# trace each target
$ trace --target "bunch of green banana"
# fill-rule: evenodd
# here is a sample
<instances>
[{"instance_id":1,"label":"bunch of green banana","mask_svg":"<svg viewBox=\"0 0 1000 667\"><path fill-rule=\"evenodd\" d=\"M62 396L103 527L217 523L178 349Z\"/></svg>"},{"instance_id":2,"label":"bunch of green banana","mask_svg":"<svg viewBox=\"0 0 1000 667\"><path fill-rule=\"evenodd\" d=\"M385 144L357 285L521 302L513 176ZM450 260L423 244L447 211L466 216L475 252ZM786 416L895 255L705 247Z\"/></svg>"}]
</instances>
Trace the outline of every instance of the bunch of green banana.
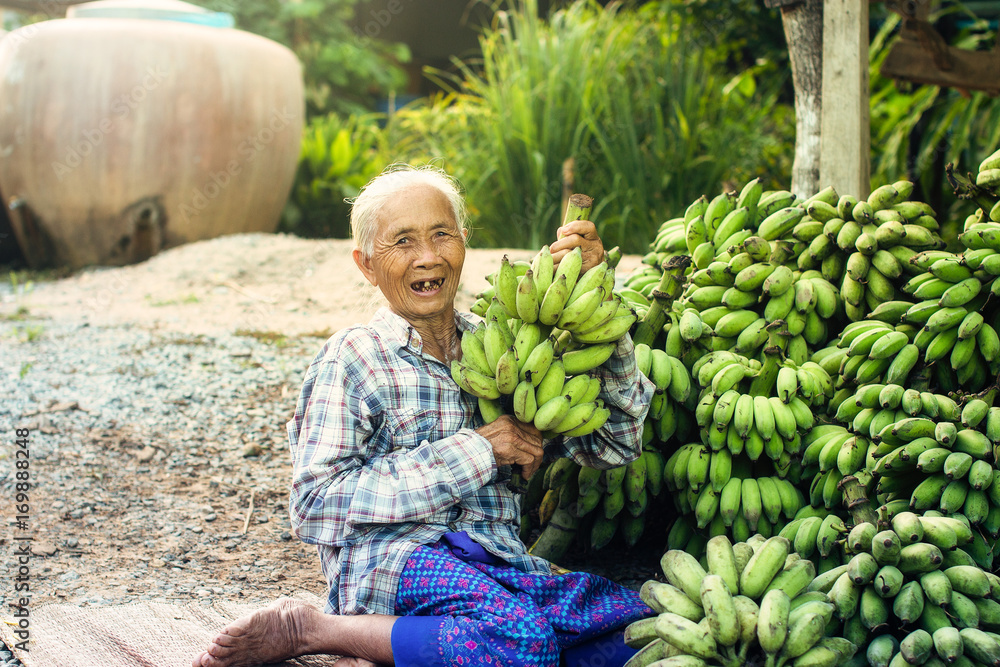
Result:
<instances>
[{"instance_id":1,"label":"bunch of green banana","mask_svg":"<svg viewBox=\"0 0 1000 667\"><path fill-rule=\"evenodd\" d=\"M728 350L709 352L694 362L691 375L703 389L695 409L695 418L700 430L701 443L685 445L668 458L664 475L680 513L693 514L695 527L709 536L727 534L740 541L756 531L768 537L781 529L804 505L804 496L795 486L799 482L801 438L814 427L814 409L821 408L833 389L833 380L816 364L807 362L800 368L791 359L780 360L788 338L785 321L779 320L767 325L768 342L762 363Z\"/></svg>"},{"instance_id":2,"label":"bunch of green banana","mask_svg":"<svg viewBox=\"0 0 1000 667\"><path fill-rule=\"evenodd\" d=\"M821 506L805 505L797 514L794 519L784 526L779 535L789 540L795 553L804 558L815 559L818 574L842 565L847 552L846 541L848 530L844 520L839 512L829 511Z\"/></svg>"},{"instance_id":3,"label":"bunch of green banana","mask_svg":"<svg viewBox=\"0 0 1000 667\"><path fill-rule=\"evenodd\" d=\"M801 469L800 480L810 480L808 488L808 501L812 506L835 510L841 507L843 497L840 481L849 475L858 476L865 470L871 446L867 439L851 432L838 424L820 424L809 431L802 439Z\"/></svg>"},{"instance_id":4,"label":"bunch of green banana","mask_svg":"<svg viewBox=\"0 0 1000 667\"><path fill-rule=\"evenodd\" d=\"M642 319L646 314L652 301L652 294L660 282L662 275L662 270L657 266L643 265L628 276L623 283L621 289L617 290L617 294L634 310L638 318Z\"/></svg>"},{"instance_id":5,"label":"bunch of green banana","mask_svg":"<svg viewBox=\"0 0 1000 667\"><path fill-rule=\"evenodd\" d=\"M768 342L766 325L778 320L786 320L791 337L787 355L799 363L807 358L809 347L825 343L828 337L827 320L839 312L840 304L839 291L816 271L801 273L788 263L793 251L790 242L770 241L753 235L732 248L734 254L727 252L693 273L677 307L691 322L682 324L681 335L687 342L693 342L706 335L713 336L703 346L710 350L732 349L747 357L757 357ZM696 318L689 314L689 309L694 311Z\"/></svg>"},{"instance_id":6,"label":"bunch of green banana","mask_svg":"<svg viewBox=\"0 0 1000 667\"><path fill-rule=\"evenodd\" d=\"M994 204L989 211L990 219L996 222L1000 222L1000 149L984 159L979 168L976 178L976 185L986 191L992 198Z\"/></svg>"},{"instance_id":7,"label":"bunch of green banana","mask_svg":"<svg viewBox=\"0 0 1000 667\"><path fill-rule=\"evenodd\" d=\"M842 636L862 647L867 644L866 656L870 665L921 664L935 658L949 664L959 662L963 655L979 664L1000 664L1000 645L991 633L1000 629L1000 579L980 568L966 552L955 546L971 539L972 531L960 516L956 518L902 512L896 514L883 531L869 522L858 523L849 532L846 542L851 555L848 562L815 578L811 590L823 591L835 607L835 617L844 623Z\"/></svg>"},{"instance_id":8,"label":"bunch of green banana","mask_svg":"<svg viewBox=\"0 0 1000 667\"><path fill-rule=\"evenodd\" d=\"M985 301L984 297L964 306L942 307L937 299L914 304L903 301L894 301L882 306L891 306L895 314L884 308L872 314L877 318L852 323L845 327L835 345L816 351L811 358L825 369L838 375L838 390L851 383L862 384L882 382L906 386L927 387L932 381L944 391L978 391L988 385L995 371L1000 371L1000 338L995 327L987 321L987 317L1000 326L996 314L981 313ZM834 400L832 407L839 407L840 400ZM899 321L901 316L902 323L894 325L889 321Z\"/></svg>"},{"instance_id":9,"label":"bunch of green banana","mask_svg":"<svg viewBox=\"0 0 1000 667\"><path fill-rule=\"evenodd\" d=\"M636 316L614 293L614 270L605 262L581 274L582 254L577 247L555 267L547 245L538 253L521 277L505 255L494 278L494 293L483 323L471 334L462 336L462 360L452 362L452 375L461 388L477 397L484 420L490 422L505 412L550 434L585 435L601 427L611 414L598 398L602 381L587 373L606 361L614 351L618 339L627 334Z\"/></svg>"},{"instance_id":10,"label":"bunch of green banana","mask_svg":"<svg viewBox=\"0 0 1000 667\"><path fill-rule=\"evenodd\" d=\"M898 293L897 287L904 275L914 272L909 261L918 251L943 247L943 243L937 233L939 226L930 207L925 203L908 201L914 185L906 180L876 188L864 202L847 195L832 203L816 202L809 207L810 227L816 234L809 242L809 246L798 258L798 267L803 270L818 268L826 279L839 286L848 320L858 321L884 303L896 300Z\"/></svg>"},{"instance_id":11,"label":"bunch of green banana","mask_svg":"<svg viewBox=\"0 0 1000 667\"><path fill-rule=\"evenodd\" d=\"M806 214L806 207L815 200L836 201L836 195L830 187L814 197L797 203L796 196L787 190L765 191L758 178L746 183L739 193L735 191L723 192L710 199L704 195L688 206L683 216L670 219L662 223L650 247L650 253L643 260L650 264L662 264L667 257L676 254L706 256L710 253L717 255L731 246L741 242L752 233L771 240L792 237L792 231Z\"/></svg>"},{"instance_id":12,"label":"bunch of green banana","mask_svg":"<svg viewBox=\"0 0 1000 667\"><path fill-rule=\"evenodd\" d=\"M837 352L823 353L819 351L813 358L823 367L838 377L837 390L850 383L863 384L876 382L883 378L888 382L903 385L916 368L921 361L920 349L911 344L912 332L899 325L895 328L886 322L874 319L853 322L844 327L836 344Z\"/></svg>"},{"instance_id":13,"label":"bunch of green banana","mask_svg":"<svg viewBox=\"0 0 1000 667\"><path fill-rule=\"evenodd\" d=\"M538 522L545 530L558 510L563 510L576 519L582 520L580 538L589 542L590 549L599 550L608 545L616 534L620 534L628 547L634 546L643 535L647 511L653 501L663 490L664 457L657 449L644 448L639 458L624 466L603 470L582 466L567 457L558 459L530 479L528 492L522 501L522 523L537 506ZM533 548L532 553L548 558L558 558L561 554L547 552L543 554ZM565 526L556 526L553 530L565 530Z\"/></svg>"},{"instance_id":14,"label":"bunch of green banana","mask_svg":"<svg viewBox=\"0 0 1000 667\"><path fill-rule=\"evenodd\" d=\"M685 551L669 550L660 561L666 582L647 581L640 590L641 598L657 615L630 624L625 631L625 642L639 651L625 667L691 665L734 667L750 664L777 665L811 665L832 667L853 658L858 647L843 638L828 636L826 630L834 621L834 607L824 593L810 590L817 580L813 563L789 552L791 545L786 538L756 536L735 544L722 535L706 542L704 564Z\"/></svg>"},{"instance_id":15,"label":"bunch of green banana","mask_svg":"<svg viewBox=\"0 0 1000 667\"><path fill-rule=\"evenodd\" d=\"M764 363L757 369L757 363L730 351L712 352L695 362L692 371L702 389L695 411L695 418L701 429L702 440L714 450L727 449L734 455L745 454L752 462L764 455L776 462L779 470L785 470L800 449L800 433L807 431L814 425L813 406L822 407L833 392L833 380L818 364L807 361L798 367L792 359L780 360L785 328L784 322L779 320L767 326L770 343L764 354Z\"/></svg>"},{"instance_id":16,"label":"bunch of green banana","mask_svg":"<svg viewBox=\"0 0 1000 667\"><path fill-rule=\"evenodd\" d=\"M689 405L693 397L693 382L689 371L680 358L658 348L654 350L644 343L638 343L635 347L636 362L639 372L654 382L655 390L647 415L646 430L650 437L654 435L661 442L667 442L678 433L685 435L688 430Z\"/></svg>"},{"instance_id":17,"label":"bunch of green banana","mask_svg":"<svg viewBox=\"0 0 1000 667\"><path fill-rule=\"evenodd\" d=\"M640 457L626 466L596 472L581 467L578 481L579 495L574 511L579 516L592 518L589 530L590 548L595 550L605 548L618 533L628 547L635 546L643 534L648 513L654 500L663 490L663 456L658 450L644 449Z\"/></svg>"},{"instance_id":18,"label":"bunch of green banana","mask_svg":"<svg viewBox=\"0 0 1000 667\"><path fill-rule=\"evenodd\" d=\"M708 536L729 535L740 541L755 533L770 536L782 528L785 521L796 516L805 502L803 495L790 480L774 474L774 468L768 463L754 464L744 456L733 456L725 449L713 451L703 443L691 443L681 447L668 458L664 468L663 479L667 489L672 492L675 503L685 519L693 519L694 529L705 532ZM690 536L679 532L672 536L668 535L668 547L683 548Z\"/></svg>"},{"instance_id":19,"label":"bunch of green banana","mask_svg":"<svg viewBox=\"0 0 1000 667\"><path fill-rule=\"evenodd\" d=\"M960 387L974 390L980 389L990 381L989 367L1000 355L1000 339L994 326L986 321L982 312L995 279L982 268L973 270L957 255L935 253L919 264L928 267L926 271L913 277L902 289L918 301L902 315L903 322L918 327L911 341L920 351L925 364L936 364L938 382L950 391Z\"/></svg>"},{"instance_id":20,"label":"bunch of green banana","mask_svg":"<svg viewBox=\"0 0 1000 667\"><path fill-rule=\"evenodd\" d=\"M849 426L857 440L866 437L871 444L866 448L865 465L874 482L873 490L879 502L892 506L909 507L916 511L939 510L945 513L961 513L972 524L994 537L1000 533L1000 489L994 485L994 477L1000 475L996 467L995 451L1000 438L1000 407L991 406L997 392L993 389L982 396L966 396L962 406L948 396L904 388L899 385L868 384L857 389L854 399L843 402L836 418Z\"/></svg>"}]
</instances>

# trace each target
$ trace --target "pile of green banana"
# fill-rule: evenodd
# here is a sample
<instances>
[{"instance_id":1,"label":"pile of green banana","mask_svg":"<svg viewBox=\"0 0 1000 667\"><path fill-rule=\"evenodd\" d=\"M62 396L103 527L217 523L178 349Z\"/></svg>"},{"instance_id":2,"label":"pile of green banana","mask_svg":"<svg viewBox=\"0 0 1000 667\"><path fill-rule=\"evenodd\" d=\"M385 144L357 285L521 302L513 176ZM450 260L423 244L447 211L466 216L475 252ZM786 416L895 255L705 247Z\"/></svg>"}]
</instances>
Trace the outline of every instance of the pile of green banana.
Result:
<instances>
[{"instance_id":1,"label":"pile of green banana","mask_svg":"<svg viewBox=\"0 0 1000 667\"><path fill-rule=\"evenodd\" d=\"M814 220L823 224L823 230L810 243L809 249L799 257L799 267L803 269L814 268L818 262L824 277L834 282L841 275L840 289L848 319L859 321L883 303L895 300L897 293L895 282L909 271L909 262L918 251L943 247L943 242L937 234L938 224L930 207L925 203L908 201L914 185L906 180L875 189L865 201L859 202L851 196L842 196L834 207L823 202L816 202L808 209Z\"/></svg>"},{"instance_id":2,"label":"pile of green banana","mask_svg":"<svg viewBox=\"0 0 1000 667\"><path fill-rule=\"evenodd\" d=\"M671 549L660 559L666 582L646 581L639 594L656 615L630 624L625 631L625 643L640 650L625 667L740 666L750 664L778 667L787 664L797 667L830 667L852 660L859 645L826 631L840 626L834 617L836 608L819 588L825 586L825 575L816 578L814 563L791 552L789 540L778 536L767 539L757 534L747 541L734 544L722 535L707 541L704 564L685 551Z\"/></svg>"},{"instance_id":3,"label":"pile of green banana","mask_svg":"<svg viewBox=\"0 0 1000 667\"><path fill-rule=\"evenodd\" d=\"M919 385L932 380L915 377L925 370L943 390L977 391L985 387L1000 369L1000 314L988 300L1000 296L1000 283L994 279L1000 274L1000 224L978 222L978 216L974 216L959 239L966 249L961 255L941 250L925 251L914 255L909 261L911 277L901 287L896 299L883 302L868 314L867 320L846 326L836 345L814 353L813 359L830 371L839 364L840 382L907 384L910 376Z\"/></svg>"},{"instance_id":4,"label":"pile of green banana","mask_svg":"<svg viewBox=\"0 0 1000 667\"><path fill-rule=\"evenodd\" d=\"M587 373L604 363L614 351L618 339L627 333L637 317L614 293L614 271L605 261L581 275L582 257L579 247L564 257L556 268L547 245L539 252L521 276L505 255L493 279L493 288L482 297L491 296L483 321L473 334L462 336L462 360L452 362L452 376L462 389L476 396L484 419L488 423L503 414L511 414L551 435L582 436L600 428L611 414L597 397L601 387L600 379Z\"/></svg>"},{"instance_id":5,"label":"pile of green banana","mask_svg":"<svg viewBox=\"0 0 1000 667\"><path fill-rule=\"evenodd\" d=\"M690 205L683 216L668 220L661 225L644 262L653 265L662 265L666 259L675 254L691 254L697 266L700 270L731 247L742 243L751 236L756 235L769 241L792 237L792 231L806 215L806 207L814 201L830 197L832 188L798 204L795 195L785 190L765 192L758 178L745 185L740 193L730 192L721 193L710 200L703 196ZM796 248L796 256L804 247L804 243L800 248Z\"/></svg>"},{"instance_id":6,"label":"pile of green banana","mask_svg":"<svg viewBox=\"0 0 1000 667\"><path fill-rule=\"evenodd\" d=\"M462 336L463 360L452 364L453 379L466 391L477 396L484 421L489 422L507 413L526 423L532 423L546 435L581 436L600 428L611 414L598 398L602 380L588 373L608 359L618 343L636 321L636 313L615 289L614 258L581 274L582 255L578 247L566 255L556 267L547 245L529 262L511 263L506 256L472 310L485 319L473 334ZM605 471L584 467L569 459L559 459L536 473L528 483L522 502L522 537L527 541L537 524L544 529L531 552L549 559L559 559L575 534L588 539L593 549L602 548L618 533L629 546L636 544L644 532L647 506L660 491L664 459L652 442L656 431L666 440L689 410L682 405L690 401L691 383L687 368L678 359L669 359L659 349L654 356L648 346L636 351L640 369L658 384L650 419L643 454L629 465ZM545 532L562 533L556 540Z\"/></svg>"},{"instance_id":7,"label":"pile of green banana","mask_svg":"<svg viewBox=\"0 0 1000 667\"><path fill-rule=\"evenodd\" d=\"M524 511L537 505L539 522L544 526L548 525L557 510L564 510L574 518L583 520L581 529L589 538L591 549L600 549L607 545L616 534L621 534L627 546L634 546L644 533L648 505L662 492L664 461L662 454L654 449L644 449L640 457L628 465L604 470L600 470L580 465L570 459L559 458L531 478L521 506Z\"/></svg>"},{"instance_id":8,"label":"pile of green banana","mask_svg":"<svg viewBox=\"0 0 1000 667\"><path fill-rule=\"evenodd\" d=\"M705 381L695 412L696 422L701 428L702 441L714 450L728 449L733 455L745 454L752 462L764 455L776 462L780 471L786 469L801 448L800 433L809 431L814 425L813 406L823 406L833 391L833 379L817 364L807 361L800 367L791 360L778 361L777 355L769 355L763 366L730 351L710 353L696 362L693 369L700 385Z\"/></svg>"},{"instance_id":9,"label":"pile of green banana","mask_svg":"<svg viewBox=\"0 0 1000 667\"><path fill-rule=\"evenodd\" d=\"M822 407L833 390L833 380L816 363L806 362L800 368L790 359L780 359L788 336L786 322L779 320L767 325L768 343L761 363L727 350L711 352L694 361L692 372L702 390L694 415L700 428L701 443L682 446L667 461L664 476L682 515L693 513L697 529L708 529L710 535L730 534L737 542L758 531L766 536L781 529L787 519L793 518L803 505L803 497L795 486L800 480L799 456L802 445L802 434L809 434L814 425L814 409Z\"/></svg>"},{"instance_id":10,"label":"pile of green banana","mask_svg":"<svg viewBox=\"0 0 1000 667\"><path fill-rule=\"evenodd\" d=\"M996 448L1000 440L1000 408L991 405L997 392L991 390L982 397L967 396L962 407L949 397L891 385L872 384L859 387L854 399L841 405L837 418L848 425L858 439L868 442L865 468L871 475L873 498L884 504L890 514L903 508L919 511L938 510L947 514L959 513L994 540L1000 532L1000 487L996 486L1000 471L996 469ZM994 548L983 549L985 542L978 530L974 540L984 568L992 565Z\"/></svg>"},{"instance_id":11,"label":"pile of green banana","mask_svg":"<svg viewBox=\"0 0 1000 667\"><path fill-rule=\"evenodd\" d=\"M789 261L793 257L790 243L783 241L769 242L758 236L751 236L738 246L718 256L704 268L699 269L690 276L688 286L675 308L666 337L675 336L689 344L699 344L707 350L733 350L747 357L758 357L768 342L767 325L778 320L786 321L789 334L786 355L800 365L809 358L809 349L828 341L828 321L839 312L841 302L837 288L815 271L799 273Z\"/></svg>"},{"instance_id":12,"label":"pile of green banana","mask_svg":"<svg viewBox=\"0 0 1000 667\"><path fill-rule=\"evenodd\" d=\"M851 323L844 327L839 338L829 346L813 353L812 360L837 379L835 389L839 391L847 387L847 391L834 396L829 403L832 410L849 395L853 386L882 381L894 384L904 384L915 378L922 368L921 350L910 342L913 332L911 327L894 327L880 320L864 320Z\"/></svg>"},{"instance_id":13,"label":"pile of green banana","mask_svg":"<svg viewBox=\"0 0 1000 667\"><path fill-rule=\"evenodd\" d=\"M846 539L851 556L847 563L821 574L814 580L812 589L826 594L834 608L835 618L844 623L839 635L859 646L867 645L866 664L882 666L912 664L973 664L1000 665L1000 635L992 634L1000 628L1000 578L980 568L966 552L955 546L970 541L973 532L961 516L947 517L901 512L881 532L873 523L861 522L852 528Z\"/></svg>"}]
</instances>

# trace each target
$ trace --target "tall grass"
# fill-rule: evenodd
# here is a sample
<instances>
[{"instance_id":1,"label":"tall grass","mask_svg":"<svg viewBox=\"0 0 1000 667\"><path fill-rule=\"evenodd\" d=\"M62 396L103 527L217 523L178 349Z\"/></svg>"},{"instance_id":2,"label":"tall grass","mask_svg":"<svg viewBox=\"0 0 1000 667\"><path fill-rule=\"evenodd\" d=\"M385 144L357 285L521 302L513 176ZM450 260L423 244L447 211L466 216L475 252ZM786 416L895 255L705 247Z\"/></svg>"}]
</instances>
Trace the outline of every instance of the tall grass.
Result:
<instances>
[{"instance_id":1,"label":"tall grass","mask_svg":"<svg viewBox=\"0 0 1000 667\"><path fill-rule=\"evenodd\" d=\"M794 131L791 109L776 100L783 78L764 62L733 77L724 71L729 47L718 44L673 2L650 3L638 9L612 4L605 8L590 0L576 1L542 19L535 0L509 0L481 37L482 57L457 64L456 73L430 72L449 92L418 101L389 115L380 129L373 117L316 119L305 135L302 161L284 227L299 234L346 234L346 209L342 198L351 196L380 167L391 162L437 163L464 183L475 230L470 242L478 246L539 247L552 241L561 218L564 163L572 157L574 190L595 196L594 218L607 244L642 253L662 221L678 214L703 193L712 196L756 176L768 176L775 186L787 182Z\"/></svg>"},{"instance_id":2,"label":"tall grass","mask_svg":"<svg viewBox=\"0 0 1000 667\"><path fill-rule=\"evenodd\" d=\"M747 180L760 175L776 186L783 183L790 167L786 151L795 138L791 109L777 103L783 78L764 62L731 78L721 72L726 52L707 44L688 22L665 5L647 5L639 15L653 30L641 30L636 57L619 82L609 85L613 93L601 97L598 104L587 110L586 116L593 143L580 167L582 181L604 193L607 203L603 238L636 251L636 242L653 234L664 219L683 211L699 194L715 195L724 187L739 187ZM768 72L766 89L759 86L761 72Z\"/></svg>"},{"instance_id":3,"label":"tall grass","mask_svg":"<svg viewBox=\"0 0 1000 667\"><path fill-rule=\"evenodd\" d=\"M724 179L759 171L773 129L788 133L786 128L761 122L766 114L775 112L774 97L757 90L751 74L730 85L710 47L687 38L695 30L678 15L655 4L638 10L578 1L551 14L547 21L539 17L535 0L519 0L496 14L492 25L481 38L482 60L459 64L460 76L447 80L439 71L437 75L454 90L450 101L462 117L468 138L447 132L451 145L442 149L447 167L465 183L471 208L476 213L478 244L537 247L552 240L560 219L564 160L575 158L577 190L596 196L598 206L593 215L607 239L632 251L642 251L658 224L702 194L717 194Z\"/></svg>"},{"instance_id":4,"label":"tall grass","mask_svg":"<svg viewBox=\"0 0 1000 667\"><path fill-rule=\"evenodd\" d=\"M608 87L628 65L629 33L638 29L614 8L602 12L588 3L575 3L552 14L550 23L539 18L536 0L524 0L517 5L497 12L490 30L481 39L482 61L459 64L462 77L459 87L470 107L478 105L482 112L470 115L470 128L480 143L490 147L490 162L459 169L467 173L478 167L478 176L466 179L470 199L479 211L484 240L537 248L551 238L560 216L562 165L566 159L579 154L587 138L586 111L611 91Z\"/></svg>"}]
</instances>

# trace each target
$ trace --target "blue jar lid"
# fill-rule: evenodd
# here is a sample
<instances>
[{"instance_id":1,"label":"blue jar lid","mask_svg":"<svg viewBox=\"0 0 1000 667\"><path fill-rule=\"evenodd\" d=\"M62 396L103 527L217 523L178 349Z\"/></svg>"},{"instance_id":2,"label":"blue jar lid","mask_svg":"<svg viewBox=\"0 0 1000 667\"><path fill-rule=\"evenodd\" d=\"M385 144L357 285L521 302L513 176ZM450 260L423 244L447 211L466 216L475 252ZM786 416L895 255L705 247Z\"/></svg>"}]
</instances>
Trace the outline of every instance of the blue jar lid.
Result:
<instances>
[{"instance_id":1,"label":"blue jar lid","mask_svg":"<svg viewBox=\"0 0 1000 667\"><path fill-rule=\"evenodd\" d=\"M232 28L235 24L233 16L225 12L214 12L192 4L178 0L99 0L72 6L67 9L67 19L90 18L134 18L154 20L171 20L219 28Z\"/></svg>"}]
</instances>

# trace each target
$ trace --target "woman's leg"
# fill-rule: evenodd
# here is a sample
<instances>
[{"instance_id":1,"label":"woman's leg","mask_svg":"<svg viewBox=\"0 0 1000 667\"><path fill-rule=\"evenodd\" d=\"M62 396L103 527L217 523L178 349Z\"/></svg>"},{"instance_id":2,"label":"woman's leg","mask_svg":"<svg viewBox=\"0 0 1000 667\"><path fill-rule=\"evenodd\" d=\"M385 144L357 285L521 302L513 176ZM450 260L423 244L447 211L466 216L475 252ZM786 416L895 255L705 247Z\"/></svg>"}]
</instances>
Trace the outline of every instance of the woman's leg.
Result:
<instances>
[{"instance_id":1,"label":"woman's leg","mask_svg":"<svg viewBox=\"0 0 1000 667\"><path fill-rule=\"evenodd\" d=\"M596 667L610 667L623 664L634 652L626 647L619 631L631 622L650 616L654 613L641 599L637 592L623 587L603 577L587 573L571 573L560 575L543 575L527 574L508 567L475 564L474 566L516 595L530 598L552 626L561 649L569 649L564 654L565 658L573 658L572 665L592 665Z\"/></svg>"},{"instance_id":2,"label":"woman's leg","mask_svg":"<svg viewBox=\"0 0 1000 667\"><path fill-rule=\"evenodd\" d=\"M458 559L445 548L423 546L413 552L404 570L396 598L396 613L401 615L392 631L392 644L397 665L426 667L455 665L538 666L553 667L559 664L559 647L549 621L531 600L514 595L471 564Z\"/></svg>"},{"instance_id":3,"label":"woman's leg","mask_svg":"<svg viewBox=\"0 0 1000 667\"><path fill-rule=\"evenodd\" d=\"M354 665L393 664L391 637L395 616L375 615L363 615L351 616L326 614L306 603L285 599L234 621L217 635L206 650L194 659L192 667L239 667L267 664L302 655L319 654L354 656L361 659L353 661Z\"/></svg>"}]
</instances>

